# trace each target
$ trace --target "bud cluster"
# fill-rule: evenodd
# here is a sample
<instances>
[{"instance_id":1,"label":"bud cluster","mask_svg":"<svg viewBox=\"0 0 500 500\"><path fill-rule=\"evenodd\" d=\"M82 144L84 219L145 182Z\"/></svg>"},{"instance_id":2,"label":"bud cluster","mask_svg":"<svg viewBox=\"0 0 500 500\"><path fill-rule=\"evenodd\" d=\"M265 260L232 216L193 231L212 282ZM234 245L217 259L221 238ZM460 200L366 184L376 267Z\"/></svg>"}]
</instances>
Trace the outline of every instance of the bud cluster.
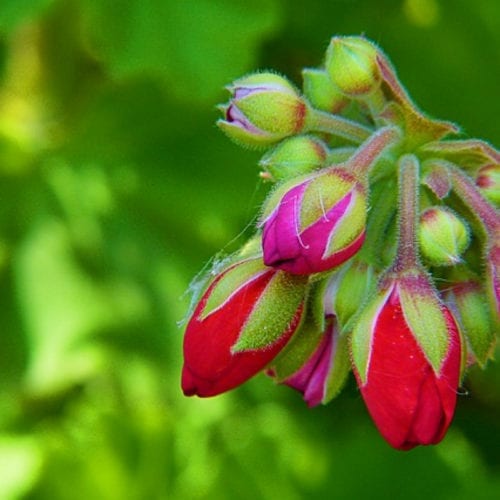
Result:
<instances>
[{"instance_id":1,"label":"bud cluster","mask_svg":"<svg viewBox=\"0 0 500 500\"><path fill-rule=\"evenodd\" d=\"M500 153L482 140L452 138L460 130L451 123L429 119L415 107L383 51L364 37L333 37L321 67L303 70L303 91L275 72L259 72L239 79L228 87L231 97L217 125L240 145L266 150L260 162L262 180L275 184L262 208L253 239L209 275L185 328L182 388L186 395L212 396L231 390L260 371L301 393L310 407L329 402L339 393L352 370L368 410L382 436L395 448L406 450L421 445L438 443L444 436L453 417L459 387L467 368L474 363L484 367L492 356L500 322L500 220L498 216Z\"/></svg>"}]
</instances>

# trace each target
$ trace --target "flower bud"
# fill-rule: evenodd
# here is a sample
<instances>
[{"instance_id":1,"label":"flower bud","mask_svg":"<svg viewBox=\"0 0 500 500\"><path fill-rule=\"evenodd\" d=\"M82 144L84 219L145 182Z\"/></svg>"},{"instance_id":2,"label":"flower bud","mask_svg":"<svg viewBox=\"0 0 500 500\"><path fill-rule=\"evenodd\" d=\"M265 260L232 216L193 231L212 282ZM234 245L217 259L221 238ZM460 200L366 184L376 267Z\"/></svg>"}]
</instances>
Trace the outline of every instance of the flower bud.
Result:
<instances>
[{"instance_id":1,"label":"flower bud","mask_svg":"<svg viewBox=\"0 0 500 500\"><path fill-rule=\"evenodd\" d=\"M494 321L497 325L500 321L500 244L494 244L487 254L486 265L486 273L488 293L492 307L496 314L494 314Z\"/></svg>"},{"instance_id":2,"label":"flower bud","mask_svg":"<svg viewBox=\"0 0 500 500\"><path fill-rule=\"evenodd\" d=\"M346 264L344 269L330 277L326 284L324 298L326 313L330 311L337 317L340 327L343 329L359 309L360 306L372 292L376 282L374 272L372 266L360 261L353 261Z\"/></svg>"},{"instance_id":3,"label":"flower bud","mask_svg":"<svg viewBox=\"0 0 500 500\"><path fill-rule=\"evenodd\" d=\"M418 445L436 444L443 438L454 414L461 367L461 342L458 327L450 311L440 303L424 273L387 280L362 310L352 332L351 348L354 372L365 403L379 431L390 445L398 449L408 450Z\"/></svg>"},{"instance_id":4,"label":"flower bud","mask_svg":"<svg viewBox=\"0 0 500 500\"><path fill-rule=\"evenodd\" d=\"M224 119L218 120L217 124L230 138L243 145L258 147L267 147L286 137L300 132L304 124L307 107L304 100L290 82L285 78L273 73L255 73L238 80L228 87L232 97L228 105L220 107L224 114Z\"/></svg>"},{"instance_id":5,"label":"flower bud","mask_svg":"<svg viewBox=\"0 0 500 500\"><path fill-rule=\"evenodd\" d=\"M332 168L318 174L287 182L272 193L264 208L261 224L263 228L263 251L265 264L295 274L310 274L328 270L344 262L357 252L364 241L367 205L364 188L351 174L340 168Z\"/></svg>"},{"instance_id":6,"label":"flower bud","mask_svg":"<svg viewBox=\"0 0 500 500\"><path fill-rule=\"evenodd\" d=\"M464 221L447 208L435 206L427 209L420 215L419 236L419 241L421 250L423 255L432 265L440 266L457 265L461 260L461 256L468 246L470 240L468 227Z\"/></svg>"},{"instance_id":7,"label":"flower bud","mask_svg":"<svg viewBox=\"0 0 500 500\"><path fill-rule=\"evenodd\" d=\"M345 95L353 98L366 96L370 94L375 90L379 88L381 81L381 77L377 61L377 47L363 37L333 37L327 50L325 64L326 69L329 74L332 81L339 90Z\"/></svg>"},{"instance_id":8,"label":"flower bud","mask_svg":"<svg viewBox=\"0 0 500 500\"><path fill-rule=\"evenodd\" d=\"M182 388L185 395L214 396L238 386L264 368L284 347L301 323L307 280L262 266L261 258L252 258L237 262L223 271L211 282L195 309L187 325L184 340L184 363L182 375Z\"/></svg>"},{"instance_id":9,"label":"flower bud","mask_svg":"<svg viewBox=\"0 0 500 500\"><path fill-rule=\"evenodd\" d=\"M469 280L454 284L453 287L445 292L445 299L461 327L461 331L467 341L469 353L469 358L483 366L492 355L495 342L495 333L491 318L491 314L487 304L484 299L485 295L485 291L479 282L474 280Z\"/></svg>"},{"instance_id":10,"label":"flower bud","mask_svg":"<svg viewBox=\"0 0 500 500\"><path fill-rule=\"evenodd\" d=\"M278 181L287 179L312 172L322 166L328 154L328 148L322 141L312 136L298 135L284 140L266 154L259 163L262 168L270 174L271 179Z\"/></svg>"},{"instance_id":11,"label":"flower bud","mask_svg":"<svg viewBox=\"0 0 500 500\"><path fill-rule=\"evenodd\" d=\"M323 331L318 330L317 326L310 322L305 323L287 346L274 361L268 373L279 383L285 384L302 393L304 399L309 407L327 403L337 395L345 383L350 369L349 355L346 337L339 334L335 318L332 316L326 319Z\"/></svg>"},{"instance_id":12,"label":"flower bud","mask_svg":"<svg viewBox=\"0 0 500 500\"><path fill-rule=\"evenodd\" d=\"M349 101L333 84L326 70L307 68L302 71L304 94L314 108L334 114L338 114L345 108Z\"/></svg>"},{"instance_id":13,"label":"flower bud","mask_svg":"<svg viewBox=\"0 0 500 500\"><path fill-rule=\"evenodd\" d=\"M496 164L490 164L479 169L476 179L476 184L480 189L484 196L493 203L500 205L500 165Z\"/></svg>"}]
</instances>

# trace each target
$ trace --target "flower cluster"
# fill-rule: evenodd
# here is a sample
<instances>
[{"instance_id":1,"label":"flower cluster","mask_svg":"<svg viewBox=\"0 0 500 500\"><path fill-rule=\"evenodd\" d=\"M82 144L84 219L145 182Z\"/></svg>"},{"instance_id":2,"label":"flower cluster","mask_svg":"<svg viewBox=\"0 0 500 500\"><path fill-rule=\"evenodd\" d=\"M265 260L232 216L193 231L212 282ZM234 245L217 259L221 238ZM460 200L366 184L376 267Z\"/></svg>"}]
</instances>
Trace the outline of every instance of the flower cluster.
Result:
<instances>
[{"instance_id":1,"label":"flower cluster","mask_svg":"<svg viewBox=\"0 0 500 500\"><path fill-rule=\"evenodd\" d=\"M453 138L460 130L452 123L428 119L412 102L383 51L363 37L335 37L330 41L323 67L304 70L302 93L284 77L266 71L243 77L228 87L231 97L218 124L230 138L243 145L267 150L260 163L261 178L275 184L262 208L254 237L207 276L185 331L182 388L186 395L213 396L234 388L262 370L279 383L300 391L309 407L327 403L338 394L352 370L368 410L382 436L396 449L439 443L453 418L459 385L470 364L484 366L491 357L500 321L500 222L496 205L500 202L500 153L482 140Z\"/></svg>"}]
</instances>

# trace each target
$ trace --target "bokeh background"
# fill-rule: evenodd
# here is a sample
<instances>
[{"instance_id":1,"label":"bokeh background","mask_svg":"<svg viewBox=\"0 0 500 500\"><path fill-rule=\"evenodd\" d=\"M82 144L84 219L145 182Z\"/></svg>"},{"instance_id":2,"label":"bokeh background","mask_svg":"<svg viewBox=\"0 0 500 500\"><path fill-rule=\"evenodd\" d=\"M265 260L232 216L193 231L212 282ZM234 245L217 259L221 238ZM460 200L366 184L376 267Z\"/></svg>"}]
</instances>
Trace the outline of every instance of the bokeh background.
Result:
<instances>
[{"instance_id":1,"label":"bokeh background","mask_svg":"<svg viewBox=\"0 0 500 500\"><path fill-rule=\"evenodd\" d=\"M250 225L267 188L257 180L257 153L237 148L215 128L216 104L227 99L223 86L248 71L273 67L300 84L300 68L319 65L331 34L364 34L380 44L390 56L416 102L431 115L460 123L468 136L478 136L500 146L500 3L495 0L306 0L0 0L0 499L151 499L309 499L322 498L500 499L500 365L492 361L485 373L473 368L464 385L453 425L442 445L403 453L392 450L375 431L352 379L340 397L327 406L308 410L297 393L275 385L262 374L229 394L206 400L183 398L179 386L183 318L189 305L188 283L220 249L229 251L242 242L241 232Z\"/></svg>"}]
</instances>

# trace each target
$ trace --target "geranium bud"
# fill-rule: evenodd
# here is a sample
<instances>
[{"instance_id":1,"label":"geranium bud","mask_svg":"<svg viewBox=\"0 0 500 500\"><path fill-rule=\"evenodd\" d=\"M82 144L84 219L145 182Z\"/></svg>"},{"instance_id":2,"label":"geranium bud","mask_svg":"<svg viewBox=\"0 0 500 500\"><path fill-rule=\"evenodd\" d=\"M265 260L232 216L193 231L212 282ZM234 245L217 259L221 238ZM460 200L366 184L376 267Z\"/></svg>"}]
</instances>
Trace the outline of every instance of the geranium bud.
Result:
<instances>
[{"instance_id":1,"label":"geranium bud","mask_svg":"<svg viewBox=\"0 0 500 500\"><path fill-rule=\"evenodd\" d=\"M307 176L284 183L272 194L265 205L261 223L263 227L263 251L265 264L296 274L310 274L328 270L344 262L357 252L364 241L367 205L364 187L348 172L340 168L331 168L318 174Z\"/></svg>"},{"instance_id":2,"label":"geranium bud","mask_svg":"<svg viewBox=\"0 0 500 500\"><path fill-rule=\"evenodd\" d=\"M490 164L479 169L476 178L476 184L480 189L483 195L492 202L498 205L500 204L500 165L496 164Z\"/></svg>"},{"instance_id":3,"label":"geranium bud","mask_svg":"<svg viewBox=\"0 0 500 500\"><path fill-rule=\"evenodd\" d=\"M309 407L325 404L335 397L344 385L350 370L349 354L346 337L340 336L334 315L326 318L323 330L318 330L316 325L306 322L272 364L268 373L279 383L285 384L302 393L304 399Z\"/></svg>"},{"instance_id":4,"label":"geranium bud","mask_svg":"<svg viewBox=\"0 0 500 500\"><path fill-rule=\"evenodd\" d=\"M461 262L461 256L466 249L470 240L468 227L464 221L447 208L437 206L426 209L420 216L419 233L419 241L422 254L432 265L441 266L455 265Z\"/></svg>"},{"instance_id":5,"label":"geranium bud","mask_svg":"<svg viewBox=\"0 0 500 500\"><path fill-rule=\"evenodd\" d=\"M327 50L325 64L326 69L334 85L345 95L351 97L361 97L369 95L375 90L379 88L381 81L381 77L377 61L377 49L374 44L362 37L333 37Z\"/></svg>"},{"instance_id":6,"label":"geranium bud","mask_svg":"<svg viewBox=\"0 0 500 500\"><path fill-rule=\"evenodd\" d=\"M334 114L340 113L350 101L333 84L327 72L321 69L306 68L302 72L304 94L314 108Z\"/></svg>"},{"instance_id":7,"label":"geranium bud","mask_svg":"<svg viewBox=\"0 0 500 500\"><path fill-rule=\"evenodd\" d=\"M300 132L303 127L308 106L292 84L285 78L273 73L254 73L238 80L228 87L232 97L228 104L220 107L224 114L224 118L217 121L217 125L232 139L241 144L256 147L267 147L289 136Z\"/></svg>"},{"instance_id":8,"label":"geranium bud","mask_svg":"<svg viewBox=\"0 0 500 500\"><path fill-rule=\"evenodd\" d=\"M487 284L489 295L493 309L496 313L494 316L494 320L496 324L500 324L500 245L496 244L488 251L486 262L486 270Z\"/></svg>"},{"instance_id":9,"label":"geranium bud","mask_svg":"<svg viewBox=\"0 0 500 500\"><path fill-rule=\"evenodd\" d=\"M236 263L221 272L209 285L195 309L187 325L184 340L184 363L182 375L182 388L185 394L203 397L216 395L236 387L263 369L284 347L300 324L303 311L307 280L264 266L260 258L251 258Z\"/></svg>"},{"instance_id":10,"label":"geranium bud","mask_svg":"<svg viewBox=\"0 0 500 500\"><path fill-rule=\"evenodd\" d=\"M437 444L443 438L454 414L461 367L461 341L457 324L449 310L440 303L424 273L390 280L384 284L364 308L356 322L352 334L351 347L354 372L367 408L382 436L395 448L407 450L419 445Z\"/></svg>"},{"instance_id":11,"label":"geranium bud","mask_svg":"<svg viewBox=\"0 0 500 500\"><path fill-rule=\"evenodd\" d=\"M264 170L270 174L272 179L276 181L284 180L301 175L309 173L321 167L324 163L328 153L328 148L324 142L312 136L298 135L286 139L281 142L274 148L264 155L259 164Z\"/></svg>"},{"instance_id":12,"label":"geranium bud","mask_svg":"<svg viewBox=\"0 0 500 500\"><path fill-rule=\"evenodd\" d=\"M477 280L468 280L462 282L456 283L450 288L446 290L444 295L447 304L454 313L461 328L461 331L467 341L469 360L476 361L483 367L492 356L495 340L495 331L493 326L491 313L487 304L484 299L485 293L483 286Z\"/></svg>"},{"instance_id":13,"label":"geranium bud","mask_svg":"<svg viewBox=\"0 0 500 500\"><path fill-rule=\"evenodd\" d=\"M340 327L343 329L359 309L360 306L371 293L376 283L374 271L372 266L360 261L353 260L345 265L345 269L333 275L328 281L325 288L325 311L331 311L337 317Z\"/></svg>"}]
</instances>

